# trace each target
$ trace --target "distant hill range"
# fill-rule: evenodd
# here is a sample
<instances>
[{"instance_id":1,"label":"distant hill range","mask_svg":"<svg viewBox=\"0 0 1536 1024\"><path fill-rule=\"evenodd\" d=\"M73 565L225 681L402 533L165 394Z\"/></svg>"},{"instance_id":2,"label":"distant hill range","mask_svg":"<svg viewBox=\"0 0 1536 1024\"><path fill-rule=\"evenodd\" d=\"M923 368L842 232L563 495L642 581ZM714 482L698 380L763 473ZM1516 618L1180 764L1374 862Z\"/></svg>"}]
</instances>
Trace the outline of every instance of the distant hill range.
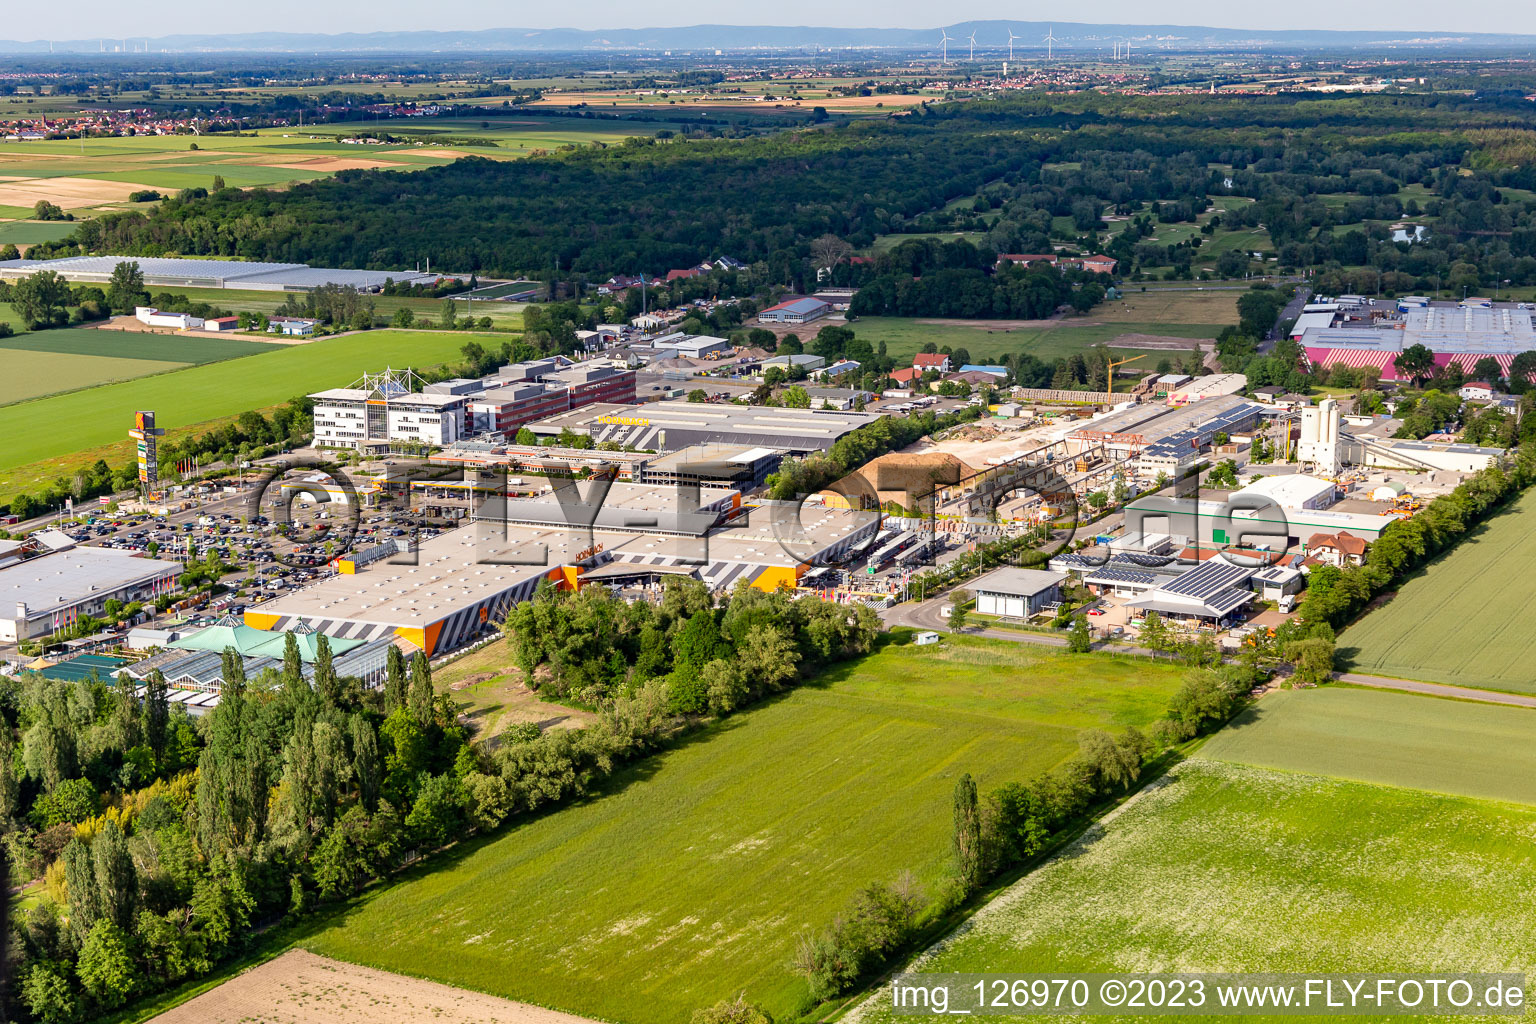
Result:
<instances>
[{"instance_id":1,"label":"distant hill range","mask_svg":"<svg viewBox=\"0 0 1536 1024\"><path fill-rule=\"evenodd\" d=\"M851 50L937 51L941 28L901 29L699 25L685 27L599 30L502 28L464 31L405 31L331 34L267 32L102 39L0 41L2 54L101 53L120 57L125 49L144 53L251 52L297 53L564 52L707 52ZM1027 22L994 20L964 22L942 28L950 36L950 58L966 58L974 31L978 58L1006 53L1011 31L1015 57L1035 58L1045 53L1047 32L1052 33L1057 57L1097 55L1117 43L1131 43L1131 53L1206 50L1254 50L1284 52L1316 50L1459 49L1531 50L1536 47L1536 35L1395 29L1366 31L1229 29L1193 26Z\"/></svg>"}]
</instances>

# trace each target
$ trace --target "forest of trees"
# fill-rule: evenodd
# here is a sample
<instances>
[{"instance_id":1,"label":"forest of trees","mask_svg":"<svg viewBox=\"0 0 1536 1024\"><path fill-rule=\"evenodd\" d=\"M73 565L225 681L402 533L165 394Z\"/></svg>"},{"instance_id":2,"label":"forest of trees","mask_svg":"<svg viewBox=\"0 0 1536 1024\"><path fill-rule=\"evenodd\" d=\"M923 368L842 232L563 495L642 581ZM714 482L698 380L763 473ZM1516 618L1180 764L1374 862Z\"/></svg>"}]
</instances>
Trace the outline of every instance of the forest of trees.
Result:
<instances>
[{"instance_id":1,"label":"forest of trees","mask_svg":"<svg viewBox=\"0 0 1536 1024\"><path fill-rule=\"evenodd\" d=\"M384 684L376 690L338 674L323 635L308 679L292 634L281 667L247 679L240 656L226 650L220 704L198 720L168 701L165 680L154 673L141 697L130 684L94 679L63 683L32 674L0 678L0 839L18 878L44 878L43 894L14 921L5 1019L63 1024L90 1019L209 971L250 944L258 928L302 916L470 834L592 790L607 775L707 716L725 715L790 686L829 663L869 652L881 628L871 608L803 601L742 586L718 604L697 580L675 579L657 604L625 602L598 585L573 594L546 588L515 609L504 625L511 658L544 696L597 709L596 724L575 731L514 726L493 749L471 744L450 694L435 687L424 655L408 660L391 647Z\"/></svg>"},{"instance_id":2,"label":"forest of trees","mask_svg":"<svg viewBox=\"0 0 1536 1024\"><path fill-rule=\"evenodd\" d=\"M1388 288L1465 282L1536 281L1536 213L1501 190L1536 188L1536 168L1507 130L1526 127L1515 108L1446 93L1429 96L1147 97L1080 93L923 105L903 117L742 139L630 139L623 144L503 162L472 158L421 171L351 171L283 191L226 189L204 196L172 199L148 213L131 212L83 221L68 240L36 246L35 255L106 251L154 255L179 252L387 269L426 259L454 270L604 279L612 273L660 272L723 253L747 262L764 283L804 287L816 283L815 242L829 235L861 250L885 233L977 231L981 253L1050 251L1051 244L1102 229L1111 213L1128 219L1106 247L1126 277L1151 266L1185 271L1214 228L1263 228L1282 267L1320 267L1328 284L1354 284L1362 274ZM1189 221L1211 209L1214 195L1234 197L1193 237L1170 245L1154 238L1158 225ZM1417 216L1435 217L1434 231L1422 242L1393 242L1385 224ZM832 268L832 284L864 284L870 270L844 262ZM1410 184L1427 190L1425 200L1398 196Z\"/></svg>"}]
</instances>

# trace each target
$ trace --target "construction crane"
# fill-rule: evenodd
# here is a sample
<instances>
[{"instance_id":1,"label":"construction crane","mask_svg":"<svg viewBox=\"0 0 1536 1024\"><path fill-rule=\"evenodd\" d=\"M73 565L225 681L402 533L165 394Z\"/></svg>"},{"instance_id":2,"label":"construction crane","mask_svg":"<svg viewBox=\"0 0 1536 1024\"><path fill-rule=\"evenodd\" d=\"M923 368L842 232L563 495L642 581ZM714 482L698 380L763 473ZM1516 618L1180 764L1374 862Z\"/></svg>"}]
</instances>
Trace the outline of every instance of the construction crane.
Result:
<instances>
[{"instance_id":1,"label":"construction crane","mask_svg":"<svg viewBox=\"0 0 1536 1024\"><path fill-rule=\"evenodd\" d=\"M1114 385L1113 380L1114 372L1117 367L1146 357L1147 353L1141 353L1118 361L1106 360L1106 391L1113 392Z\"/></svg>"}]
</instances>

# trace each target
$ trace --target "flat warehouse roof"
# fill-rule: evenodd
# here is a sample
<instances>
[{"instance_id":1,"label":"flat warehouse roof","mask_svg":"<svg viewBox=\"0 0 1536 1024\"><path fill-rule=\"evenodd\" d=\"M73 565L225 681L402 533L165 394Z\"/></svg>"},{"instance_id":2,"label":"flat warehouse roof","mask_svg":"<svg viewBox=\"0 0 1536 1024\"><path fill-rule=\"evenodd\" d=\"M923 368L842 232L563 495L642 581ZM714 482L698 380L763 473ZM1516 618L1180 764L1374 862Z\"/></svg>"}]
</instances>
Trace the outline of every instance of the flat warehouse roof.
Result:
<instances>
[{"instance_id":1,"label":"flat warehouse roof","mask_svg":"<svg viewBox=\"0 0 1536 1024\"><path fill-rule=\"evenodd\" d=\"M1067 578L1067 573L1010 567L1004 567L992 571L974 583L973 588L978 594L982 592L1021 596L1033 596L1059 584Z\"/></svg>"},{"instance_id":2,"label":"flat warehouse roof","mask_svg":"<svg viewBox=\"0 0 1536 1024\"><path fill-rule=\"evenodd\" d=\"M612 440L640 449L672 450L704 442L735 443L750 447L787 448L795 450L825 449L842 436L879 418L877 414L849 411L818 410L671 402L640 405L597 403L527 424L535 434L556 435L567 429L592 436L599 441Z\"/></svg>"},{"instance_id":3,"label":"flat warehouse roof","mask_svg":"<svg viewBox=\"0 0 1536 1024\"><path fill-rule=\"evenodd\" d=\"M29 614L65 608L91 599L94 595L109 593L181 571L181 563L136 557L130 553L101 548L77 547L41 556L0 569L0 615L8 618L15 615L18 603L26 603Z\"/></svg>"},{"instance_id":4,"label":"flat warehouse roof","mask_svg":"<svg viewBox=\"0 0 1536 1024\"><path fill-rule=\"evenodd\" d=\"M212 287L241 288L260 290L303 290L327 284L350 285L365 289L381 287L388 279L400 283L435 281L437 276L411 271L381 271L310 267L303 264L158 257L80 256L46 260L13 260L0 262L0 276L26 276L41 270L51 270L70 280L108 280L119 262L136 262L147 283L209 282Z\"/></svg>"},{"instance_id":5,"label":"flat warehouse roof","mask_svg":"<svg viewBox=\"0 0 1536 1024\"><path fill-rule=\"evenodd\" d=\"M311 586L250 609L259 615L300 616L316 621L341 619L402 627L425 627L480 601L512 589L555 568L600 557L638 564L697 567L703 572L723 565L794 566L877 525L880 514L809 506L791 507L754 508L704 537L671 536L513 524L481 520L429 539L419 546L415 565L394 564L390 559L371 563L354 574L328 577Z\"/></svg>"}]
</instances>

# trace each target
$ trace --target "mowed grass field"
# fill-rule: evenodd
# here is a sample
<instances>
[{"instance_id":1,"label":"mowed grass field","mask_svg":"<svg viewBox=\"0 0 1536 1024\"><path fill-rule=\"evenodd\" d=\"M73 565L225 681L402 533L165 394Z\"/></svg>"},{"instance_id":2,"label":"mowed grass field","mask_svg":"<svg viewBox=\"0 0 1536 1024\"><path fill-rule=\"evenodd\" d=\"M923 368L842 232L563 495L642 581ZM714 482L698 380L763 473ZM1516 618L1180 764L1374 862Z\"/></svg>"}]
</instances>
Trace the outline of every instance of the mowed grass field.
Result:
<instances>
[{"instance_id":1,"label":"mowed grass field","mask_svg":"<svg viewBox=\"0 0 1536 1024\"><path fill-rule=\"evenodd\" d=\"M826 926L858 888L911 871L930 888L948 871L952 786L963 771L977 776L983 789L1048 768L1075 752L1079 729L1149 723L1161 714L1181 675L1175 667L1110 656L1073 657L1048 649L985 640L948 638L933 648L894 643L793 693L699 733L678 747L620 773L600 795L517 826L368 899L337 924L302 944L321 954L615 1021L672 1024L699 1007L742 992L779 1018L799 1008L806 990L788 966L797 933Z\"/></svg>"},{"instance_id":2,"label":"mowed grass field","mask_svg":"<svg viewBox=\"0 0 1536 1024\"><path fill-rule=\"evenodd\" d=\"M1204 758L1458 795L1536 804L1536 710L1440 699L1407 693L1325 686L1320 689L1271 693L1204 744L1199 753Z\"/></svg>"},{"instance_id":3,"label":"mowed grass field","mask_svg":"<svg viewBox=\"0 0 1536 1024\"><path fill-rule=\"evenodd\" d=\"M1053 321L938 321L921 318L867 317L848 323L857 336L877 344L885 340L888 353L897 360L908 359L928 343L966 349L974 361L991 362L1007 354L1026 352L1048 362L1104 344L1122 356L1146 351L1149 355L1136 366L1147 363L1149 373L1160 357L1182 358L1197 341L1215 339L1220 326L1145 322L1096 322L1092 313L1087 317ZM1142 336L1190 340L1188 346L1173 342L1160 343L1169 347L1148 348ZM815 336L815 323L798 332L804 342Z\"/></svg>"},{"instance_id":4,"label":"mowed grass field","mask_svg":"<svg viewBox=\"0 0 1536 1024\"><path fill-rule=\"evenodd\" d=\"M156 411L161 424L174 430L284 403L291 398L328 387L346 386L366 372L390 366L419 368L458 360L461 346L476 336L467 332L421 332L381 330L288 346L262 345L256 354L0 407L0 436L7 440L0 452L0 500L66 471L55 459L112 444L112 457L125 459L129 442L125 439L132 412L142 409ZM217 345L224 339L207 339Z\"/></svg>"},{"instance_id":5,"label":"mowed grass field","mask_svg":"<svg viewBox=\"0 0 1536 1024\"><path fill-rule=\"evenodd\" d=\"M69 391L272 350L273 345L249 341L133 333L77 328L25 333L0 340L0 355L7 373L0 377L0 406Z\"/></svg>"},{"instance_id":6,"label":"mowed grass field","mask_svg":"<svg viewBox=\"0 0 1536 1024\"><path fill-rule=\"evenodd\" d=\"M1350 671L1524 693L1536 693L1536 631L1531 628L1527 611L1536 594L1536 575L1528 570L1536 556L1536 493L1527 493L1466 537L1461 543L1411 576L1386 604L1367 613L1342 633L1337 644L1344 666Z\"/></svg>"},{"instance_id":7,"label":"mowed grass field","mask_svg":"<svg viewBox=\"0 0 1536 1024\"><path fill-rule=\"evenodd\" d=\"M1536 889L1536 809L1244 766L1197 757L1177 767L1118 815L1094 829L983 908L945 947L915 964L912 970L995 974L1075 972L1330 972L1529 971L1536 967L1536 917L1529 913L1530 893ZM891 1012L889 991L881 990L850 1018L860 1024L905 1020Z\"/></svg>"}]
</instances>

